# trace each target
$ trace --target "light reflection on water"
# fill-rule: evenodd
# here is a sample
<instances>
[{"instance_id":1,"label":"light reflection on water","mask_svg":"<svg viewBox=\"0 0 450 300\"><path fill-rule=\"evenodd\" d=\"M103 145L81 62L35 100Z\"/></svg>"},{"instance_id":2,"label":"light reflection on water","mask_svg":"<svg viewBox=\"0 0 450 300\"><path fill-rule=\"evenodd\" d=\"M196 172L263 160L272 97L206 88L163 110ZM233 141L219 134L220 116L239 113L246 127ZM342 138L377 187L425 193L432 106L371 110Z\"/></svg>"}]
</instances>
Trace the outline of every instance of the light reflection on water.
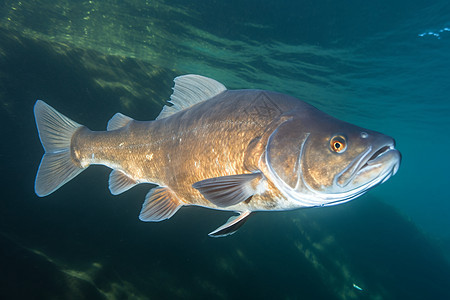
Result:
<instances>
[{"instance_id":1,"label":"light reflection on water","mask_svg":"<svg viewBox=\"0 0 450 300\"><path fill-rule=\"evenodd\" d=\"M361 207L377 198L397 207L403 216L408 217L431 237L448 238L450 234L449 204L446 190L449 164L447 158L450 106L448 84L449 56L446 26L450 16L445 14L448 4L442 3L424 10L420 1L406 4L396 1L386 7L401 9L389 11L374 9L378 17L371 13L373 2L360 11L349 5L346 9L339 8L333 13L318 4L302 8L307 16L282 10L288 7L287 2L279 1L281 7L267 0L257 14L244 15L255 2L241 1L242 9L233 12L230 2L208 6L194 0L187 4L182 1L79 1L4 1L0 6L0 29L10 31L9 39L23 43L28 38L43 48L35 49L36 44L22 45L29 51L49 52L31 57L37 61L26 61L24 65L38 69L26 87L33 91L52 90L53 85L66 92L28 94L19 87L15 89L28 101L21 103L4 95L2 87L8 81L0 81L0 93L2 108L9 120L19 124L31 113L24 114L22 108L35 97L45 97L62 105L62 109L73 111L72 118L95 129L104 129L107 121L117 110L141 120L153 119L169 96L173 77L184 73L197 73L215 78L230 88L261 88L279 91L298 97L341 119L388 134L396 138L403 160L399 173L387 182L353 204ZM164 245L180 246L156 230L169 228L192 249L191 253L207 253L208 246L219 256L214 261L220 269L233 275L244 269L236 258L227 252L242 246L244 266L250 268L265 260L251 257L260 247L241 244L255 238L268 249L273 243L261 239L261 221L249 222L247 231L221 248L199 238L203 228L181 234L176 228L190 217L198 215L186 210L169 224L150 227L133 223L145 192L139 190L111 202L105 182L99 182L95 170L61 192L61 198L25 204L50 215L67 207L58 201L75 193L89 197L79 189L97 189L93 197L81 202L85 206L106 196L108 209L101 207L104 203L94 204L91 212L77 207L74 201L67 204L76 215L95 213L89 220L124 221L124 217L113 218L114 206L124 209L124 200L133 203L127 219L143 237L124 239L132 246L139 249L141 238L145 240L144 249L163 255L167 250ZM336 237L327 233L342 223L330 221L333 226L318 225L306 216L314 214L305 210L293 222L288 218L276 223L280 215L266 221L276 228L264 229L274 241L281 236L296 247L292 252L308 256L324 271L323 278L335 278L347 294L354 294L347 282L358 277L347 270L351 264L341 252L330 257L328 252L347 246L334 241ZM168 281L167 288L178 285L177 278L169 278L170 272L178 268L167 256L149 259L153 264L160 260L169 265L170 271L154 266L153 277ZM223 286L217 286L204 276L206 272L189 281L217 295L227 294ZM361 225L347 224L348 234L339 236L349 244L353 235L364 240L365 232L357 232ZM39 153L27 153L20 165L22 169L31 170ZM29 127L20 124L19 129L37 139L31 119ZM16 179L32 184L35 169ZM91 256L115 253L106 246L104 252L89 248ZM8 60L13 52L8 52L0 43L0 59ZM16 68L14 73L0 70L1 79L22 74ZM107 243L107 238L91 237L93 245ZM202 216L210 216L208 226L216 221L217 213L206 212ZM56 98L61 94L67 95L67 99L86 99L76 103ZM172 293L183 295L189 294L184 285ZM163 242L155 247L149 237L156 236ZM372 231L382 225L375 222L372 226L361 227ZM343 214L356 206L337 208ZM281 18L275 14L293 15L298 18ZM46 74L46 69L61 72L56 75ZM67 249L76 249L76 237ZM203 242L201 246L189 244L190 240ZM363 260L362 255L353 254L352 259ZM191 221L200 226L204 223L203 219ZM19 69L30 71L15 61ZM303 263L298 260L293 265L301 267ZM91 224L73 225L91 228ZM116 240L107 246L117 247ZM12 152L7 154L9 159L15 158ZM14 145L22 145L18 137ZM79 255L69 251L67 256ZM389 231L389 223L383 229ZM339 271L327 271L330 267Z\"/></svg>"}]
</instances>

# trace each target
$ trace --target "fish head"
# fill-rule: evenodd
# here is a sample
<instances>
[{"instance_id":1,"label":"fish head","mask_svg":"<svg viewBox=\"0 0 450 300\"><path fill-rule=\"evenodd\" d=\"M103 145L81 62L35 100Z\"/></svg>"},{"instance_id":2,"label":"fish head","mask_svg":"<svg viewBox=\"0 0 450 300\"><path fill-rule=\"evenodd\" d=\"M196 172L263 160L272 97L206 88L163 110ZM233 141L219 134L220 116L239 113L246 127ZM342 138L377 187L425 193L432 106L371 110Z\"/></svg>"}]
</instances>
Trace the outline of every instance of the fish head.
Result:
<instances>
[{"instance_id":1,"label":"fish head","mask_svg":"<svg viewBox=\"0 0 450 300\"><path fill-rule=\"evenodd\" d=\"M270 177L279 190L289 199L294 200L298 206L327 206L339 204L353 199L361 195L373 187L387 180L398 171L401 159L401 154L395 147L394 139L378 132L365 129L336 119L314 108L294 113L276 128L268 139L265 155Z\"/></svg>"}]
</instances>

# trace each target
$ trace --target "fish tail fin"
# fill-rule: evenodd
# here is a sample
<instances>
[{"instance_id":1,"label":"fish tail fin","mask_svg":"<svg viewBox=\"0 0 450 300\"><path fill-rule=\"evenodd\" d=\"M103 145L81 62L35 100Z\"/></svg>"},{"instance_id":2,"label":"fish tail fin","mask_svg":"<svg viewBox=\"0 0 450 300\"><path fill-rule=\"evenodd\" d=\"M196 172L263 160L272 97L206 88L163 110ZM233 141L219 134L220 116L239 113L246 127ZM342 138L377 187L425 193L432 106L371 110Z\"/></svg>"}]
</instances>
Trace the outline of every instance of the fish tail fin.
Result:
<instances>
[{"instance_id":1,"label":"fish tail fin","mask_svg":"<svg viewBox=\"0 0 450 300\"><path fill-rule=\"evenodd\" d=\"M45 152L40 163L35 182L35 193L40 197L47 196L72 179L84 170L81 166L75 165L71 157L71 152L70 148L72 135L82 126L63 115L41 100L37 100L34 107L34 111L35 119L40 140Z\"/></svg>"}]
</instances>

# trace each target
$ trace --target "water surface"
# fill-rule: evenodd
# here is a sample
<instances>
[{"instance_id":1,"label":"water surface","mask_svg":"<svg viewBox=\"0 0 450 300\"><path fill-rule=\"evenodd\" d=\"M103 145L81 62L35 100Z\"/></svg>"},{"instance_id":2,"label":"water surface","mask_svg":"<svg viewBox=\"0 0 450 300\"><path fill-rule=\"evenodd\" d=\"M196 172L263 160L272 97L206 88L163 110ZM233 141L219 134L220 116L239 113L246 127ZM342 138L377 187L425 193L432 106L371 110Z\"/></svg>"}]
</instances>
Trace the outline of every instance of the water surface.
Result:
<instances>
[{"instance_id":1,"label":"water surface","mask_svg":"<svg viewBox=\"0 0 450 300\"><path fill-rule=\"evenodd\" d=\"M444 257L450 253L450 205L446 189L449 181L447 153L450 143L447 137L450 127L450 92L448 82L450 66L450 4L446 1L375 1L208 1L81 1L77 2L40 0L31 2L5 1L0 5L0 132L2 139L1 163L3 195L0 204L0 292L21 297L104 298L118 299L184 297L249 298L356 299L442 299L450 297L445 287L450 281L448 262ZM108 169L100 167L91 168L49 197L40 199L33 192L34 176L42 154L31 110L36 99L42 99L70 117L94 130L103 130L110 117L118 111L140 120L154 119L170 95L173 77L187 73L197 73L217 79L230 88L259 88L279 91L298 97L339 118L393 136L403 156L402 166L395 177L353 202L335 207L278 213L258 213L235 235L225 239L211 239L205 234L224 222L231 214L198 208L183 208L169 221L156 224L142 223L136 218L150 185L139 186L120 196L111 196L107 187ZM354 283L363 288L360 292L353 287Z\"/></svg>"}]
</instances>

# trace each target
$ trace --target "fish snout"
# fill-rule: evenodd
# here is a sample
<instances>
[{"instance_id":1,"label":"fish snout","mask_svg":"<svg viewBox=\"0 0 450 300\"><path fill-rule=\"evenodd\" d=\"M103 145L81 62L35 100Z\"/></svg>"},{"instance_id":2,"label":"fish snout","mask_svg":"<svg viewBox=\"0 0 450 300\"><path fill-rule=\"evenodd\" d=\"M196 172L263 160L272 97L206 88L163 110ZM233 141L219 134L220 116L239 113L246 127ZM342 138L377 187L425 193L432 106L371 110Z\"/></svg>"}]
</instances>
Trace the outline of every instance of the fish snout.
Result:
<instances>
[{"instance_id":1,"label":"fish snout","mask_svg":"<svg viewBox=\"0 0 450 300\"><path fill-rule=\"evenodd\" d=\"M372 136L372 140L368 144L366 150L358 155L344 171L337 175L335 181L338 186L344 189L353 189L376 181L381 182L387 180L386 178L393 176L399 169L401 158L401 154L395 147L396 143L394 139L388 136L379 134L378 136ZM364 132L360 134L362 139L368 138L368 134Z\"/></svg>"}]
</instances>

